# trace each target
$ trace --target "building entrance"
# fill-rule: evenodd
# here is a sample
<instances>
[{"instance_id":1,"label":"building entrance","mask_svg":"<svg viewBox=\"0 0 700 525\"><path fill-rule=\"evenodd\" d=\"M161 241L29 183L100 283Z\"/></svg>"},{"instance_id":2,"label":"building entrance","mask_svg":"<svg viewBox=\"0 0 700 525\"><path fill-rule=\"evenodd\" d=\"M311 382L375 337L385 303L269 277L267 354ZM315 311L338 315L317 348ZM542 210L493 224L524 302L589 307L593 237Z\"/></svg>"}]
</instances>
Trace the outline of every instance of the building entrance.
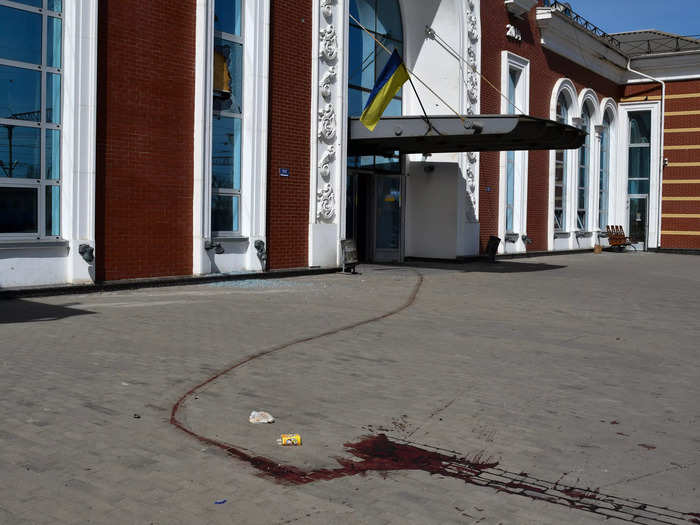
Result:
<instances>
[{"instance_id":1,"label":"building entrance","mask_svg":"<svg viewBox=\"0 0 700 525\"><path fill-rule=\"evenodd\" d=\"M628 197L629 219L629 238L632 243L642 249L646 249L647 237L647 222L648 198L646 195L642 196L635 196L633 195Z\"/></svg>"},{"instance_id":2,"label":"building entrance","mask_svg":"<svg viewBox=\"0 0 700 525\"><path fill-rule=\"evenodd\" d=\"M399 175L386 175L369 172L352 172L348 173L346 209L346 238L355 240L360 262L401 262L403 257L403 217L402 213L403 191L403 177Z\"/></svg>"}]
</instances>

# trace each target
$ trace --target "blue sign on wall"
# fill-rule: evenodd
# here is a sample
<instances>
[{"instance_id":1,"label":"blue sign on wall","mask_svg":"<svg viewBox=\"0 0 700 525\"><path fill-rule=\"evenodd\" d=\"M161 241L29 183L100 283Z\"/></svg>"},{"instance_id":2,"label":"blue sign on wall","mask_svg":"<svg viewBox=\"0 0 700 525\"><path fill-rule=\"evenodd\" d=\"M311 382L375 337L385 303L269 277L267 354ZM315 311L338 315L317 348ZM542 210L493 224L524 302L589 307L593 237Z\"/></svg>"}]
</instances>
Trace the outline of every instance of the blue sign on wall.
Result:
<instances>
[{"instance_id":1,"label":"blue sign on wall","mask_svg":"<svg viewBox=\"0 0 700 525\"><path fill-rule=\"evenodd\" d=\"M290 172L289 168L280 168L279 171L279 175L282 177L288 177L290 176Z\"/></svg>"}]
</instances>

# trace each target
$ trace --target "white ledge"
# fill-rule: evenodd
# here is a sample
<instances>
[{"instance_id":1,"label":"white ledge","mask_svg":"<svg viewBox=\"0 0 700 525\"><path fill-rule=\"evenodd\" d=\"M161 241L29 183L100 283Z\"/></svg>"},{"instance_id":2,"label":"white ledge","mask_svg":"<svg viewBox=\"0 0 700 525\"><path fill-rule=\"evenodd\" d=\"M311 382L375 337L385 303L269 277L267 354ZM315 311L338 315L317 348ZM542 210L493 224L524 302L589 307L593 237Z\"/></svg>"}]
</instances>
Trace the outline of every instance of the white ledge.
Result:
<instances>
[{"instance_id":1,"label":"white ledge","mask_svg":"<svg viewBox=\"0 0 700 525\"><path fill-rule=\"evenodd\" d=\"M536 13L536 19L541 35L541 44L547 49L583 66L587 69L619 84L625 83L627 76L627 58L624 54L602 39L594 35L554 8L538 7Z\"/></svg>"},{"instance_id":2,"label":"white ledge","mask_svg":"<svg viewBox=\"0 0 700 525\"><path fill-rule=\"evenodd\" d=\"M1 240L0 238L0 250L7 249L47 248L60 247L69 247L69 241L62 239L7 239Z\"/></svg>"}]
</instances>

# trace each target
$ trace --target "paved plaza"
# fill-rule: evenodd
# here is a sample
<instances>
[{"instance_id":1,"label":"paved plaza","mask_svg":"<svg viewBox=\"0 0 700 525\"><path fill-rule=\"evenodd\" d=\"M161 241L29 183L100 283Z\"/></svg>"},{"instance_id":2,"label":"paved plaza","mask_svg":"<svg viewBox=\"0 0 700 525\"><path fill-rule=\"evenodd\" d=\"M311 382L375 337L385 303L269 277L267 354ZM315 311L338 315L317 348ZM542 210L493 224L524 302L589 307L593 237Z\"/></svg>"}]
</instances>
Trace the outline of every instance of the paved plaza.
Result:
<instances>
[{"instance_id":1,"label":"paved plaza","mask_svg":"<svg viewBox=\"0 0 700 525\"><path fill-rule=\"evenodd\" d=\"M590 253L459 265L361 266L358 275L337 274L0 301L0 524L183 524L478 523L483 524L700 523L700 257L646 253ZM302 434L302 447L278 447L275 439L287 431ZM272 425L250 425L250 410L267 410L277 418Z\"/></svg>"}]
</instances>

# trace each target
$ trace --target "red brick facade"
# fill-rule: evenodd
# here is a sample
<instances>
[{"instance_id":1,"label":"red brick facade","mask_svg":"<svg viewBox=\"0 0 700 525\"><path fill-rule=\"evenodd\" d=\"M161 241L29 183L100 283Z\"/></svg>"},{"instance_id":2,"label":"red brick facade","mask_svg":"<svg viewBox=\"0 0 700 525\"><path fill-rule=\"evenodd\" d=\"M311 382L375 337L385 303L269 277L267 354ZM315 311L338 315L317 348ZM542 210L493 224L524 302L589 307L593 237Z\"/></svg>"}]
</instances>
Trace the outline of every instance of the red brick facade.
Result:
<instances>
[{"instance_id":1,"label":"red brick facade","mask_svg":"<svg viewBox=\"0 0 700 525\"><path fill-rule=\"evenodd\" d=\"M533 11L529 16L521 20L510 16L503 4L482 9L482 73L499 87L501 75L500 53L503 49L530 60L530 115L550 119L550 100L555 83L562 78L569 78L575 85L577 90L592 88L600 98L611 97L618 100L622 94L622 88L613 82L543 48L540 43L540 35ZM529 155L528 196L527 201L527 233L533 242L527 250L543 251L548 249L548 233L549 151L531 151ZM480 168L480 209L481 249L484 249L489 236L498 234L499 178L499 153L482 153ZM481 91L482 96L481 113L494 114L501 112L501 96L491 87L483 81ZM506 37L505 28L508 23L516 26L522 32L522 41L515 41ZM485 187L490 187L491 191L487 192Z\"/></svg>"},{"instance_id":2,"label":"red brick facade","mask_svg":"<svg viewBox=\"0 0 700 525\"><path fill-rule=\"evenodd\" d=\"M104 280L180 275L190 275L192 271L193 131L195 43L195 0L185 0L175 3L164 0L101 0L98 27L98 94L96 184L96 279Z\"/></svg>"},{"instance_id":3,"label":"red brick facade","mask_svg":"<svg viewBox=\"0 0 700 525\"><path fill-rule=\"evenodd\" d=\"M664 169L664 181L662 191L662 224L661 249L700 249L700 184L696 181L700 181L700 114L692 114L700 111L700 80L666 82L664 156L668 161L668 165ZM660 100L661 86L657 83L626 86L623 101L652 100ZM686 184L679 181L690 181Z\"/></svg>"},{"instance_id":4,"label":"red brick facade","mask_svg":"<svg viewBox=\"0 0 700 525\"><path fill-rule=\"evenodd\" d=\"M308 265L310 147L312 34L312 0L271 0L269 110L267 232L269 265L270 269L304 267ZM289 169L289 177L281 177L279 169Z\"/></svg>"}]
</instances>

